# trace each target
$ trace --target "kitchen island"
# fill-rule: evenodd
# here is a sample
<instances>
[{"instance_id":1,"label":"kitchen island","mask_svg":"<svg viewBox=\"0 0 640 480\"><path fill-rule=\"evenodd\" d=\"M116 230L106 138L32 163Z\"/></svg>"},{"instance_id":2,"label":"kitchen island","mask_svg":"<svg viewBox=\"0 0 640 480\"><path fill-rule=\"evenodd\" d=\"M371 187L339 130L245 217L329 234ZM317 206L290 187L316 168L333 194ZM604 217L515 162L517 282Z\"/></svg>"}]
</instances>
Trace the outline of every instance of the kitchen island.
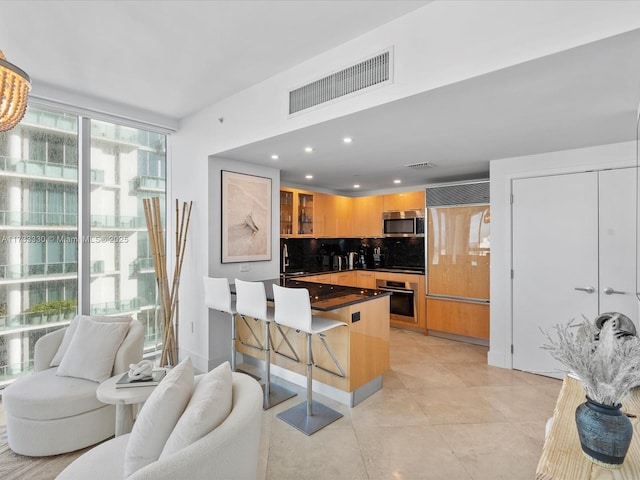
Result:
<instances>
[{"instance_id":1,"label":"kitchen island","mask_svg":"<svg viewBox=\"0 0 640 480\"><path fill-rule=\"evenodd\" d=\"M382 374L389 370L389 293L377 290L309 282L286 278L263 281L269 303L273 300L273 283L292 288L308 288L310 295L311 308L314 314L344 322L347 326L334 329L322 335L345 373L343 377L317 334L313 336L313 359L315 364L313 375L314 390L346 405L354 406L372 394L382 388ZM275 325L271 325L270 333L273 341L271 360L271 371L273 375L302 386L306 385L306 354L304 333L282 327L293 349L293 353ZM264 329L261 323L249 318L245 319L254 332L249 330L242 318L237 318L237 351L243 354L245 363L258 366L263 362L263 351L254 347L265 345Z\"/></svg>"}]
</instances>

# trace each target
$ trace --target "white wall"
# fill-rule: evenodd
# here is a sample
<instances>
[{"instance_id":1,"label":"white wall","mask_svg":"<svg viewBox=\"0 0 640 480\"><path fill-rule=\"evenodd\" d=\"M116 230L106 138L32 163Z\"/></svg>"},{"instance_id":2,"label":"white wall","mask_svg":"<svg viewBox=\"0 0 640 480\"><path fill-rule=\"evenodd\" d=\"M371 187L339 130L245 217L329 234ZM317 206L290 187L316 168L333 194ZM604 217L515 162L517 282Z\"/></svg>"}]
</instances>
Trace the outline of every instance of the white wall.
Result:
<instances>
[{"instance_id":1,"label":"white wall","mask_svg":"<svg viewBox=\"0 0 640 480\"><path fill-rule=\"evenodd\" d=\"M490 161L491 203L491 274L490 278L491 302L490 331L490 348L488 359L490 365L512 369L511 343L512 339L511 277L511 207L510 198L513 179L583 171L636 166L636 141L615 144L497 160ZM635 205L628 206L635 209ZM628 261L635 262L635 258Z\"/></svg>"},{"instance_id":2,"label":"white wall","mask_svg":"<svg viewBox=\"0 0 640 480\"><path fill-rule=\"evenodd\" d=\"M209 154L215 154L236 147L332 119L494 71L640 27L640 2L584 2L562 1L547 2L529 1L507 2L497 1L435 1L426 6L258 84L205 109L181 123L179 134L196 119L207 124L207 136L199 141L209 145ZM289 118L287 114L289 90L327 75L375 54L388 47L393 47L395 56L393 84Z\"/></svg>"},{"instance_id":3,"label":"white wall","mask_svg":"<svg viewBox=\"0 0 640 480\"><path fill-rule=\"evenodd\" d=\"M579 2L565 1L545 2L525 1L511 2L489 1L435 1L413 12L226 99L182 120L172 140L172 194L181 199L194 201L191 231L182 273L180 296L180 316L194 320L194 332L180 332L180 347L183 354L190 354L200 366L212 354L208 343L207 311L202 303L202 275L219 273L208 257L210 242L208 226L211 215L209 209L209 158L226 150L403 98L640 27L640 2ZM394 49L394 83L290 118L286 115L288 91L369 57L390 46Z\"/></svg>"},{"instance_id":4,"label":"white wall","mask_svg":"<svg viewBox=\"0 0 640 480\"><path fill-rule=\"evenodd\" d=\"M209 159L209 180L208 251L208 270L210 276L227 277L232 281L236 278L244 280L252 280L275 279L279 277L279 243L280 175L278 170L230 160L214 156ZM272 214L271 219L271 233L272 257L270 261L232 263L222 264L221 259L221 223L220 219L221 205L221 170L225 170L271 178L272 182L271 201ZM230 359L231 341L231 332L229 316L215 311L209 311L208 354L208 371L224 361ZM243 264L249 271L239 271Z\"/></svg>"},{"instance_id":5,"label":"white wall","mask_svg":"<svg viewBox=\"0 0 640 480\"><path fill-rule=\"evenodd\" d=\"M171 143L173 161L171 175L174 195L182 201L194 201L181 279L180 292L180 310L179 355L181 359L190 355L195 368L200 371L207 371L230 358L230 320L218 312L209 311L203 301L203 276L212 276L253 280L275 278L279 276L279 215L279 199L280 179L279 170L207 155L206 147L198 139L206 138L202 123L196 122L189 134L176 135ZM220 184L220 173L222 169L272 178L272 260L267 262L249 262L249 272L240 272L240 263L222 264L220 257L220 226L219 217L221 209ZM185 161L186 158L203 158L205 161ZM183 152L190 150L189 154L177 154L176 150ZM173 258L168 252L167 258Z\"/></svg>"}]
</instances>

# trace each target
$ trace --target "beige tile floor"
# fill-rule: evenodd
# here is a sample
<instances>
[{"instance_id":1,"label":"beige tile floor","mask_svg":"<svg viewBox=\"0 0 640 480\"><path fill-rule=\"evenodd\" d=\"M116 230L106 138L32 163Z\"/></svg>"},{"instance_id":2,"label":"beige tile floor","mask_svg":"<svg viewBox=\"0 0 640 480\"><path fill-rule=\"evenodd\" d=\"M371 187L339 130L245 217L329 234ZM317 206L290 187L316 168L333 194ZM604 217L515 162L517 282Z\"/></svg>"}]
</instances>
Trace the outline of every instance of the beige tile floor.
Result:
<instances>
[{"instance_id":1,"label":"beige tile floor","mask_svg":"<svg viewBox=\"0 0 640 480\"><path fill-rule=\"evenodd\" d=\"M270 480L305 479L329 480L390 479L396 480L441 479L445 480L532 479L542 450L545 422L552 414L561 385L559 380L487 366L487 348L399 330L391 329L391 371L384 376L383 389L354 408L349 408L317 395L313 397L343 413L344 417L309 438L275 417L277 413L304 400L304 390L298 389L300 395L264 412L258 478Z\"/></svg>"},{"instance_id":2,"label":"beige tile floor","mask_svg":"<svg viewBox=\"0 0 640 480\"><path fill-rule=\"evenodd\" d=\"M277 418L276 414L306 399L302 388L288 386L298 391L299 395L263 413L258 480L294 480L413 480L428 479L459 480L506 479L510 480L533 479L543 445L545 422L552 414L561 385L559 380L487 366L486 360L487 348L399 330L391 329L391 371L384 375L383 389L352 409L317 395L313 397L344 414L342 418L309 438ZM0 434L4 432L4 412L0 403Z\"/></svg>"}]
</instances>

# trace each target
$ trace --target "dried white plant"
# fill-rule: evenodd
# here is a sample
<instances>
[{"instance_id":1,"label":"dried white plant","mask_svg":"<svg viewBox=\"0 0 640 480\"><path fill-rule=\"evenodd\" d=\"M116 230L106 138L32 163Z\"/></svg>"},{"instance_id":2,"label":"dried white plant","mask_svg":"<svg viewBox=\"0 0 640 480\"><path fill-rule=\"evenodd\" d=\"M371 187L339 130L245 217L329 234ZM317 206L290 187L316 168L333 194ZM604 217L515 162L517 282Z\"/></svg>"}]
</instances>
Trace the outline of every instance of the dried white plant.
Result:
<instances>
[{"instance_id":1,"label":"dried white plant","mask_svg":"<svg viewBox=\"0 0 640 480\"><path fill-rule=\"evenodd\" d=\"M614 322L606 321L600 330L586 319L580 324L572 322L556 325L557 339L553 339L550 335L543 331L550 343L541 347L546 350L556 359L578 375L584 386L587 395L591 400L605 405L614 406L620 403L633 387L640 385L640 338L634 335L621 336L619 330L614 328Z\"/></svg>"}]
</instances>

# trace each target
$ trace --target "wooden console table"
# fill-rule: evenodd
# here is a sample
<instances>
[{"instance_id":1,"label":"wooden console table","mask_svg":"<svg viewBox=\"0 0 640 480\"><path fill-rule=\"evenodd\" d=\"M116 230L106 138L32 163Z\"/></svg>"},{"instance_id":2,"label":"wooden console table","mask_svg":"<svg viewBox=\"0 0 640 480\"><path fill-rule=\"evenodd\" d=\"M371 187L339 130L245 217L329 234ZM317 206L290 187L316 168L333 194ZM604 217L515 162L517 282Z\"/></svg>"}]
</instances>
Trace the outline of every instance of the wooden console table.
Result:
<instances>
[{"instance_id":1,"label":"wooden console table","mask_svg":"<svg viewBox=\"0 0 640 480\"><path fill-rule=\"evenodd\" d=\"M607 480L611 479L620 480L640 480L640 417L640 389L636 388L623 404L623 411L637 416L631 419L634 429L632 441L624 462L621 468L613 470L601 467L588 460L582 452L575 422L575 411L578 405L585 401L585 393L580 380L567 376L564 380L553 415L553 421L544 445L541 457L536 470L536 480Z\"/></svg>"}]
</instances>

